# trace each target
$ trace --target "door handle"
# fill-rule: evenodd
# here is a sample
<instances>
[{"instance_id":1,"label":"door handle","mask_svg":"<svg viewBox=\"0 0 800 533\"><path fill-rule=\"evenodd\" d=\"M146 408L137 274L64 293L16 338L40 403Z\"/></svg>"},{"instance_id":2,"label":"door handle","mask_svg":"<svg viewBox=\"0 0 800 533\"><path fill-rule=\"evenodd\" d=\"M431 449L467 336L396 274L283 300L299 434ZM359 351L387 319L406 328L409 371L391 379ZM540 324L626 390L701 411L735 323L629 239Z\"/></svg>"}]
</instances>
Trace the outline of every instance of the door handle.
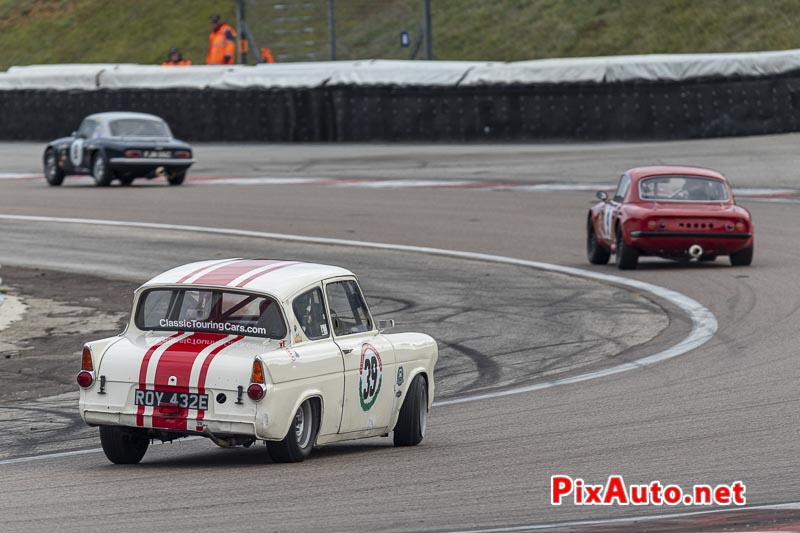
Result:
<instances>
[{"instance_id":1,"label":"door handle","mask_svg":"<svg viewBox=\"0 0 800 533\"><path fill-rule=\"evenodd\" d=\"M343 354L349 354L354 351L353 350L352 348L350 349L344 349L342 350Z\"/></svg>"}]
</instances>

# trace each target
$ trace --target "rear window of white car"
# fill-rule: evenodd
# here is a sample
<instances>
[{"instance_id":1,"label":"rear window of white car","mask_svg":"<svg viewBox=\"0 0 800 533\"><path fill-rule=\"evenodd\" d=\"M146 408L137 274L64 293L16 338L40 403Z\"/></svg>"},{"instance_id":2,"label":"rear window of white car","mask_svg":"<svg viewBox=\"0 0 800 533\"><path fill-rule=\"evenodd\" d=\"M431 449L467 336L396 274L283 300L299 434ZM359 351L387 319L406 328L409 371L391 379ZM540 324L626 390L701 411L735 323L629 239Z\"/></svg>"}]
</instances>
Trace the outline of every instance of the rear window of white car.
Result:
<instances>
[{"instance_id":1,"label":"rear window of white car","mask_svg":"<svg viewBox=\"0 0 800 533\"><path fill-rule=\"evenodd\" d=\"M110 128L112 136L119 137L171 137L171 132L165 123L153 120L135 119L119 119L110 122Z\"/></svg>"},{"instance_id":2,"label":"rear window of white car","mask_svg":"<svg viewBox=\"0 0 800 533\"><path fill-rule=\"evenodd\" d=\"M142 330L207 332L281 339L286 336L287 328L280 306L275 300L267 296L238 292L208 289L151 289L141 295L135 315L135 322L138 328Z\"/></svg>"}]
</instances>

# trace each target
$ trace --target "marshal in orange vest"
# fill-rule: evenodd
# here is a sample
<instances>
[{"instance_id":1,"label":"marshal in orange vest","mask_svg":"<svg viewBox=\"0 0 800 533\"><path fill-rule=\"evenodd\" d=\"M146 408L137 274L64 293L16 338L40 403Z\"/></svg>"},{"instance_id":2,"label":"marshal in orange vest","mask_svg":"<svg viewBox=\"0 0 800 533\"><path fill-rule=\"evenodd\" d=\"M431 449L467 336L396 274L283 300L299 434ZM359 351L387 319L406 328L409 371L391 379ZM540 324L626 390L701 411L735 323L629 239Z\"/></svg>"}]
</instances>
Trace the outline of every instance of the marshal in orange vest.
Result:
<instances>
[{"instance_id":1,"label":"marshal in orange vest","mask_svg":"<svg viewBox=\"0 0 800 533\"><path fill-rule=\"evenodd\" d=\"M235 59L235 43L236 33L230 25L219 20L219 15L212 16L211 22L214 26L209 37L209 47L206 59L206 64L233 64Z\"/></svg>"}]
</instances>

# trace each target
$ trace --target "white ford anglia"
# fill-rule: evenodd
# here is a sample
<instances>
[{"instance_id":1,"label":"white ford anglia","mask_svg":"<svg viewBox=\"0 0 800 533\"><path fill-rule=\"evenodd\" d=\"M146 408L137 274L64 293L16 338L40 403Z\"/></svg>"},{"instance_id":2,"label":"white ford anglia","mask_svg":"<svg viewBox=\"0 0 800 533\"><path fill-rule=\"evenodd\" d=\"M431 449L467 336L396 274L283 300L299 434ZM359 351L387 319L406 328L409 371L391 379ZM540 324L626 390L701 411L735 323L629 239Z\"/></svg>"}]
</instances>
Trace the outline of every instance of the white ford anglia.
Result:
<instances>
[{"instance_id":1,"label":"white ford anglia","mask_svg":"<svg viewBox=\"0 0 800 533\"><path fill-rule=\"evenodd\" d=\"M178 267L153 278L135 291L132 316L122 335L88 343L83 350L82 368L77 377L80 388L79 413L88 425L99 426L102 445L108 459L115 463L139 463L152 439L167 440L201 434L221 446L246 446L263 439L274 462L301 462L315 446L346 440L392 434L395 445L417 445L425 435L427 415L434 398L434 368L439 352L432 337L418 333L384 334L394 321L374 321L354 275L343 268L302 262L254 259L231 259L198 262Z\"/></svg>"}]
</instances>

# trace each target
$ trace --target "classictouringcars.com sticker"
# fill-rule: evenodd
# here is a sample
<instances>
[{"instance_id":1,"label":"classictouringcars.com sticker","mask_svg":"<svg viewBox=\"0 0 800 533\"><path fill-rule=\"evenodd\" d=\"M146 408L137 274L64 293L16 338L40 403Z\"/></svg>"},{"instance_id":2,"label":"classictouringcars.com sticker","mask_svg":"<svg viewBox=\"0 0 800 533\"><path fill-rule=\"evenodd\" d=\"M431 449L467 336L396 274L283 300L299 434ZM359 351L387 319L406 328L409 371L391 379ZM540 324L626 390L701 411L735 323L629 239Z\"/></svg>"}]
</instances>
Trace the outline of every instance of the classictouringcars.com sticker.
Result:
<instances>
[{"instance_id":1,"label":"classictouringcars.com sticker","mask_svg":"<svg viewBox=\"0 0 800 533\"><path fill-rule=\"evenodd\" d=\"M371 409L377 399L382 383L382 363L379 352L371 345L365 342L362 347L360 366L359 372L360 376L360 387L361 393L359 397L361 406L365 412Z\"/></svg>"}]
</instances>

